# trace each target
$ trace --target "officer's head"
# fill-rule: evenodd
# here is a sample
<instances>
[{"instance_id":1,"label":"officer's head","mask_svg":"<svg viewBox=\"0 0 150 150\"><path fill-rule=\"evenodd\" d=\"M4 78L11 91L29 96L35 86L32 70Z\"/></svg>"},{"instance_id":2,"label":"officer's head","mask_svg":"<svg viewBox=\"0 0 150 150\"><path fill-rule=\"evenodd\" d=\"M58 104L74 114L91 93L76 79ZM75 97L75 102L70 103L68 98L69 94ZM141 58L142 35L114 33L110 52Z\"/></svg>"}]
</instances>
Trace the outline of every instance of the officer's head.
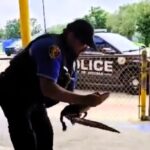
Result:
<instances>
[{"instance_id":1,"label":"officer's head","mask_svg":"<svg viewBox=\"0 0 150 150\"><path fill-rule=\"evenodd\" d=\"M66 29L64 30L66 41L68 45L69 46L74 50L77 55L79 55L79 53L85 50L89 47L96 49L94 48L96 48L94 43L93 38L94 31L92 26L91 25L91 24L84 20L80 19L78 20L77 20L67 25Z\"/></svg>"}]
</instances>

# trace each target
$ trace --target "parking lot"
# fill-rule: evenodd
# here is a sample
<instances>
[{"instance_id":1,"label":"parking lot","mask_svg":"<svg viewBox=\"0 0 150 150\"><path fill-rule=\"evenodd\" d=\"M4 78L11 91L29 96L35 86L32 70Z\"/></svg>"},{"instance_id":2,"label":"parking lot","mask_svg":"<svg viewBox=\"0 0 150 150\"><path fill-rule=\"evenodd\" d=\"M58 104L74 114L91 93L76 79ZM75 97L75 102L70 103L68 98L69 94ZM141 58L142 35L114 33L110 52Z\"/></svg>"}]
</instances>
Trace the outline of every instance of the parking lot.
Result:
<instances>
[{"instance_id":1,"label":"parking lot","mask_svg":"<svg viewBox=\"0 0 150 150\"><path fill-rule=\"evenodd\" d=\"M54 150L80 150L84 149L89 150L135 150L133 149L140 150L149 150L150 144L149 140L150 138L150 122L143 122L139 121L138 116L138 100L139 100L138 96L135 96L122 93L111 93L109 99L101 105L97 107L90 110L87 117L89 119L98 121L104 123L117 129L121 131L121 134L112 133L107 131L86 127L79 125L75 125L73 126L67 121L68 129L66 132L63 132L61 126L59 119L60 112L66 104L61 103L47 110L50 117L54 128L54 133L55 137L54 144ZM7 127L7 121L0 109L0 150L11 150L12 146L9 137ZM0 71L3 71L9 63L8 60L0 60ZM93 91L82 91L76 90L76 92L82 94L87 94ZM2 55L0 57L3 58L6 56Z\"/></svg>"}]
</instances>

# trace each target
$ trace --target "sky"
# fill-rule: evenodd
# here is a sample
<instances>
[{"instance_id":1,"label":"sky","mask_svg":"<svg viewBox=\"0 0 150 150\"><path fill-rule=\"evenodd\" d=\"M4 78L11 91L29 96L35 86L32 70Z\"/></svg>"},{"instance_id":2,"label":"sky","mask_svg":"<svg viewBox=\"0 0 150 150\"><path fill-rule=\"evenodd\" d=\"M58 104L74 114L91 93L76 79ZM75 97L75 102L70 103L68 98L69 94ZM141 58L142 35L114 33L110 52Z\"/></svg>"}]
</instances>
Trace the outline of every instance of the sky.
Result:
<instances>
[{"instance_id":1,"label":"sky","mask_svg":"<svg viewBox=\"0 0 150 150\"><path fill-rule=\"evenodd\" d=\"M97 7L98 6L111 13L117 10L121 5L126 4L137 2L141 1L139 0L44 0L45 2L46 22L47 27L49 27L58 24L62 24L70 22L76 18L79 18L87 14L88 14L89 10L90 10L91 6ZM8 20L16 18L19 18L19 5L18 1L20 0L0 0L0 27L4 27L7 21ZM38 21L42 26L43 28L43 19L42 4L42 0L29 0L30 12L30 17L34 17L38 19Z\"/></svg>"}]
</instances>

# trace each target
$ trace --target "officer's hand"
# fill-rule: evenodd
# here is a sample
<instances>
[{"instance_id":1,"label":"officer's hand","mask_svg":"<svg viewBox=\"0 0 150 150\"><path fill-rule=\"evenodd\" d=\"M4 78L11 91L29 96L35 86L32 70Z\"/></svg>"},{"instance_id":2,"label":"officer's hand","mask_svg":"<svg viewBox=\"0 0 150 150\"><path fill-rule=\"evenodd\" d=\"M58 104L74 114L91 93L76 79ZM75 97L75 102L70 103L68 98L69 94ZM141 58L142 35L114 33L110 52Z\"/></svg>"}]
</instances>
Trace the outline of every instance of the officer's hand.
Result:
<instances>
[{"instance_id":1,"label":"officer's hand","mask_svg":"<svg viewBox=\"0 0 150 150\"><path fill-rule=\"evenodd\" d=\"M93 107L97 107L95 106L99 105L106 100L109 96L109 92L107 92L100 94L99 92L95 92L95 93L87 95L86 94L84 101L85 99L84 103L85 101L86 105L92 106Z\"/></svg>"}]
</instances>

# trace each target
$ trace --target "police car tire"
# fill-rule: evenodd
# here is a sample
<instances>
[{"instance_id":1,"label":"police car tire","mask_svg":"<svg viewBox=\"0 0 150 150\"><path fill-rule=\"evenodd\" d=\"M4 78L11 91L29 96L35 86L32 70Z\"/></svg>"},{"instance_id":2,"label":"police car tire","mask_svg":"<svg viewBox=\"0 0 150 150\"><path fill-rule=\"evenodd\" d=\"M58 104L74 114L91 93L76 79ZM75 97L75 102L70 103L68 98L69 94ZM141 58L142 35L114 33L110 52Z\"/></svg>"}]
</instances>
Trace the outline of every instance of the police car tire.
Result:
<instances>
[{"instance_id":1,"label":"police car tire","mask_svg":"<svg viewBox=\"0 0 150 150\"><path fill-rule=\"evenodd\" d=\"M129 89L130 94L137 95L138 95L140 91L139 92L140 88L140 85L137 86L132 86L134 85L130 86L130 91ZM140 82L137 76L135 79L138 80L139 84L141 83ZM134 80L129 80L131 82Z\"/></svg>"},{"instance_id":2,"label":"police car tire","mask_svg":"<svg viewBox=\"0 0 150 150\"><path fill-rule=\"evenodd\" d=\"M5 53L7 54L5 55L10 56L11 54L11 52L9 51Z\"/></svg>"},{"instance_id":3,"label":"police car tire","mask_svg":"<svg viewBox=\"0 0 150 150\"><path fill-rule=\"evenodd\" d=\"M130 77L126 72L126 77L125 81L127 82L123 82L127 84L125 84L125 88L129 89L128 90L127 92L133 95L138 95L140 91L140 81L139 74L138 73L134 74L133 73ZM139 85L135 86L134 84L133 86L133 80L137 80L139 83Z\"/></svg>"}]
</instances>

